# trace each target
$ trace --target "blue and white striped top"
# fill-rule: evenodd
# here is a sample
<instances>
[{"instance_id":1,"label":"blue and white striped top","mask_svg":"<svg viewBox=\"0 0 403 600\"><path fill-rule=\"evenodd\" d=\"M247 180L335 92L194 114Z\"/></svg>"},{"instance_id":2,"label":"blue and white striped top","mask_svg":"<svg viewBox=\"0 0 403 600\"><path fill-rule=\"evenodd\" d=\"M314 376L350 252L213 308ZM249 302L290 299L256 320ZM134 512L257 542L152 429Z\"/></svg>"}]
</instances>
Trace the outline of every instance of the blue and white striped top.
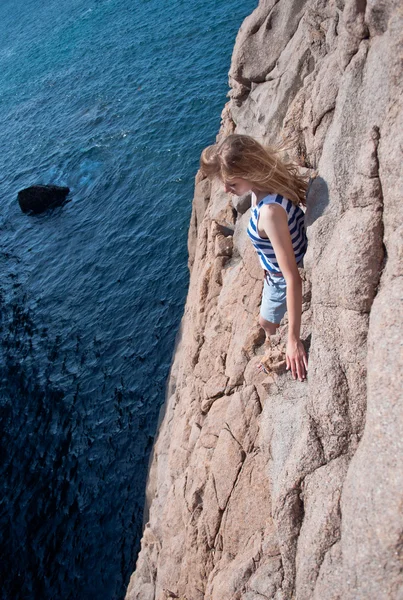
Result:
<instances>
[{"instance_id":1,"label":"blue and white striped top","mask_svg":"<svg viewBox=\"0 0 403 600\"><path fill-rule=\"evenodd\" d=\"M256 205L252 205L251 212L251 216L247 230L247 232L258 254L262 268L272 273L281 273L274 250L269 239L260 237L258 230L258 222L260 210L264 204L278 204L282 206L288 215L288 225L297 264L302 260L307 248L307 241L304 224L304 213L302 209L280 195L273 194L265 197ZM256 197L252 193L252 200L256 203Z\"/></svg>"}]
</instances>

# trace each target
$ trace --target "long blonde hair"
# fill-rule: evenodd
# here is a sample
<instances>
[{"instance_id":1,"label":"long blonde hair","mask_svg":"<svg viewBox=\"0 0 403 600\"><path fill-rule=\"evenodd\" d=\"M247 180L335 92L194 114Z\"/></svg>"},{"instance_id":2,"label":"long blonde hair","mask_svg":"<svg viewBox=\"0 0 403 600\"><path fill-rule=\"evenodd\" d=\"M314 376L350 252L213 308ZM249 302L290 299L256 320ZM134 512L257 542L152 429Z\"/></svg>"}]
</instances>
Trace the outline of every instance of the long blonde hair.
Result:
<instances>
[{"instance_id":1,"label":"long blonde hair","mask_svg":"<svg viewBox=\"0 0 403 600\"><path fill-rule=\"evenodd\" d=\"M220 143L209 146L202 151L200 162L200 169L205 176L211 179L218 177L223 181L240 178L250 181L256 189L270 193L280 194L295 204L305 205L308 181L299 172L295 165L280 158L279 151L262 145L249 135L231 134Z\"/></svg>"}]
</instances>

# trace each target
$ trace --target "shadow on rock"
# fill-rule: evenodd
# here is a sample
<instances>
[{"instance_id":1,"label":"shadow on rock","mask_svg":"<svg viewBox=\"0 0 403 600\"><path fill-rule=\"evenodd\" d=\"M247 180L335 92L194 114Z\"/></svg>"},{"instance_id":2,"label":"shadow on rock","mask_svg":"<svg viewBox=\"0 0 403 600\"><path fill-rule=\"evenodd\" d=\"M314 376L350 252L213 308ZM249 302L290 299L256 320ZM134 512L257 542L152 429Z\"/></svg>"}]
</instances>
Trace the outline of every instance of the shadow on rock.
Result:
<instances>
[{"instance_id":1,"label":"shadow on rock","mask_svg":"<svg viewBox=\"0 0 403 600\"><path fill-rule=\"evenodd\" d=\"M307 195L307 207L305 215L305 226L308 227L312 225L316 220L324 214L325 210L329 203L329 195L327 183L322 177L317 177L311 180Z\"/></svg>"}]
</instances>

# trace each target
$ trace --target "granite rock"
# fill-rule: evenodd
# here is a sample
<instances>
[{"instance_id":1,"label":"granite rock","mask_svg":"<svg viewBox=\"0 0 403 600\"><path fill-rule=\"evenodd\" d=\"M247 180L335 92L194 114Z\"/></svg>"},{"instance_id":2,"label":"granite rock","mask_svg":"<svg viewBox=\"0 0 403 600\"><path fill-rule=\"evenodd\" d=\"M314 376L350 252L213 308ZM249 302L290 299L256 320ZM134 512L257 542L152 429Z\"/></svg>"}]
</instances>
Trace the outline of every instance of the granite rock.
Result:
<instances>
[{"instance_id":1,"label":"granite rock","mask_svg":"<svg viewBox=\"0 0 403 600\"><path fill-rule=\"evenodd\" d=\"M68 187L57 186L55 185L33 185L18 192L17 200L18 200L21 210L25 213L32 214L40 214L49 209L63 205L70 191Z\"/></svg>"},{"instance_id":2,"label":"granite rock","mask_svg":"<svg viewBox=\"0 0 403 600\"><path fill-rule=\"evenodd\" d=\"M233 131L248 133L267 143L285 142L288 153L313 180L308 195L306 218L309 246L305 262L302 337L309 351L309 375L307 383L294 382L283 367L287 317L268 349L257 323L262 285L262 273L245 233L249 211L197 174L189 239L191 278L179 342L172 366L164 415L154 447L147 491L149 514L136 567L127 592L127 600L293 600L390 600L403 597L402 551L403 427L402 385L403 255L401 205L403 126L402 62L403 14L398 0L263 0L239 31L230 72L230 100L224 110L220 138ZM255 370L262 359L269 368L268 376Z\"/></svg>"}]
</instances>

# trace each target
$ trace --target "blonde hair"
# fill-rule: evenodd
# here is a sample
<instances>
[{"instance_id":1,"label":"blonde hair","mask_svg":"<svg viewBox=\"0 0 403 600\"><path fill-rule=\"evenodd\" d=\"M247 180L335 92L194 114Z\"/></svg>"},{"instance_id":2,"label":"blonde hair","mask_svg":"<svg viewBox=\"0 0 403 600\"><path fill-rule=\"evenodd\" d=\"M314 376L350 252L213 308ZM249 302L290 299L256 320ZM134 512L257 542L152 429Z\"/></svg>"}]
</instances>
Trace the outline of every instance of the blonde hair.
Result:
<instances>
[{"instance_id":1,"label":"blonde hair","mask_svg":"<svg viewBox=\"0 0 403 600\"><path fill-rule=\"evenodd\" d=\"M308 181L299 173L296 165L281 159L278 150L264 146L248 135L231 134L220 143L208 147L203 150L200 161L200 168L203 174L210 179L218 177L223 181L240 178L250 181L256 189L274 194L280 194L295 204L305 205Z\"/></svg>"}]
</instances>

